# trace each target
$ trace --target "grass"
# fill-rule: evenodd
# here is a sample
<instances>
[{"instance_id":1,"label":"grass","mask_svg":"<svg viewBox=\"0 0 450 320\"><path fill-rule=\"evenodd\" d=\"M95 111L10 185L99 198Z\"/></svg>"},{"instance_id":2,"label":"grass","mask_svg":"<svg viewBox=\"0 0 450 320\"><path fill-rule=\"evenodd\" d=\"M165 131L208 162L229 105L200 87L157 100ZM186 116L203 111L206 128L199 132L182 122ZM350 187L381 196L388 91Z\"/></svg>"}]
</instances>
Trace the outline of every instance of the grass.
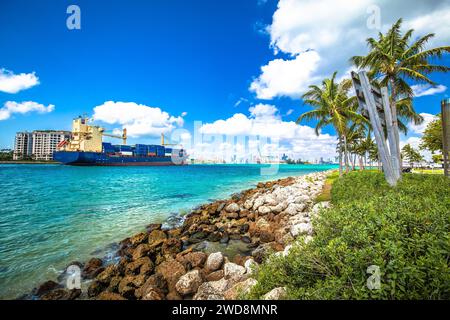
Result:
<instances>
[{"instance_id":1,"label":"grass","mask_svg":"<svg viewBox=\"0 0 450 320\"><path fill-rule=\"evenodd\" d=\"M247 297L256 300L275 287L286 286L289 299L450 299L450 179L439 175L405 174L396 188L392 188L387 185L381 173L364 171L352 172L334 180L330 194L333 208L324 210L313 220L315 234L312 240L306 244L299 238L287 257L272 257L262 265L256 275L258 283ZM379 269L380 288L370 290L367 284L368 279L374 279L369 272L372 265Z\"/></svg>"},{"instance_id":2,"label":"grass","mask_svg":"<svg viewBox=\"0 0 450 320\"><path fill-rule=\"evenodd\" d=\"M321 194L316 197L315 202L317 203L331 200L331 191L333 182L339 178L339 173L338 171L334 171L329 175L328 175L326 180Z\"/></svg>"},{"instance_id":3,"label":"grass","mask_svg":"<svg viewBox=\"0 0 450 320\"><path fill-rule=\"evenodd\" d=\"M413 169L412 173L429 174L435 174L442 175L444 174L444 170L442 169Z\"/></svg>"}]
</instances>

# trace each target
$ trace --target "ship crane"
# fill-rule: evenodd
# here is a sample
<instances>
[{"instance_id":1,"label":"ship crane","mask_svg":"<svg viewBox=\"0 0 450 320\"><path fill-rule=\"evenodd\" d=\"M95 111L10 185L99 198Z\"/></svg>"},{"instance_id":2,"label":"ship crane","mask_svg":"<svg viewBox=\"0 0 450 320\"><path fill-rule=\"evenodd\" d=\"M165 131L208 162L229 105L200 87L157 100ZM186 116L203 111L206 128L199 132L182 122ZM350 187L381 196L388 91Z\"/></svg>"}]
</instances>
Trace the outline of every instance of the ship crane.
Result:
<instances>
[{"instance_id":1,"label":"ship crane","mask_svg":"<svg viewBox=\"0 0 450 320\"><path fill-rule=\"evenodd\" d=\"M123 133L120 137L120 135L115 135L102 132L100 133L104 136L115 138L122 139L123 143L123 145L126 145L127 141L127 129L125 128L123 129Z\"/></svg>"},{"instance_id":2,"label":"ship crane","mask_svg":"<svg viewBox=\"0 0 450 320\"><path fill-rule=\"evenodd\" d=\"M175 146L178 144L173 144L165 143L165 137L163 133L161 133L161 145L164 146Z\"/></svg>"}]
</instances>

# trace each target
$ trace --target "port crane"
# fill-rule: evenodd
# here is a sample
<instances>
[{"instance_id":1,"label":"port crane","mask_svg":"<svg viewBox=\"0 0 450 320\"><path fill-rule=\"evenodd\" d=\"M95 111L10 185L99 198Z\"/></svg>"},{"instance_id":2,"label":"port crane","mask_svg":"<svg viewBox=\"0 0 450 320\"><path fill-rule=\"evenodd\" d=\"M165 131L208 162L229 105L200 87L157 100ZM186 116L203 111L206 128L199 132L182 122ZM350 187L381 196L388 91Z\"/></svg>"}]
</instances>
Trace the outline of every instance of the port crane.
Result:
<instances>
[{"instance_id":1,"label":"port crane","mask_svg":"<svg viewBox=\"0 0 450 320\"><path fill-rule=\"evenodd\" d=\"M165 137L163 133L161 133L161 145L164 146L174 146L178 145L176 144L171 143L173 144L168 143L165 143Z\"/></svg>"}]
</instances>

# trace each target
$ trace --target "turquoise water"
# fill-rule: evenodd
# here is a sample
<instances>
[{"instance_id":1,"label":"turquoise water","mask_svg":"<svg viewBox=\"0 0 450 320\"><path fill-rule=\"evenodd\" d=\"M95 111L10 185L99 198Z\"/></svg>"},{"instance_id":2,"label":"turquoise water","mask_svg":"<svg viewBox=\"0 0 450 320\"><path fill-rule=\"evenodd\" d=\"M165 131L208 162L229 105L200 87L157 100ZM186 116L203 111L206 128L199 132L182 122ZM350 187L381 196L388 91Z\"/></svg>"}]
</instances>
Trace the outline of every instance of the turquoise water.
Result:
<instances>
[{"instance_id":1,"label":"turquoise water","mask_svg":"<svg viewBox=\"0 0 450 320\"><path fill-rule=\"evenodd\" d=\"M28 291L40 282L57 277L59 271L72 261L77 260L83 261L93 256L103 257L112 251L111 244L142 230L148 224L154 222L164 222L167 218L175 216L196 206L214 199L225 198L231 194L253 186L257 182L330 169L333 166L291 165L281 165L275 175L261 175L261 165L194 165L179 167L74 167L55 165L0 165L0 298L14 298Z\"/></svg>"}]
</instances>

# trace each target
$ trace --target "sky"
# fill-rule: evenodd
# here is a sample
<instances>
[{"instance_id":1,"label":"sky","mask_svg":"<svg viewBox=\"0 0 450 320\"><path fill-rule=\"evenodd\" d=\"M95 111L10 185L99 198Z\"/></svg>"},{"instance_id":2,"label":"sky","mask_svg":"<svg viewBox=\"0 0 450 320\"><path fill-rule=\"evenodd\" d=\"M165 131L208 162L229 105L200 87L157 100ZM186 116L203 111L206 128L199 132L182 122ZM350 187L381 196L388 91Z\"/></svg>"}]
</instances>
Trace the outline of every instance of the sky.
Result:
<instances>
[{"instance_id":1,"label":"sky","mask_svg":"<svg viewBox=\"0 0 450 320\"><path fill-rule=\"evenodd\" d=\"M335 157L336 136L332 128L327 126L317 137L314 131L315 121L295 124L295 119L311 108L303 104L301 96L309 87L338 70L338 78L345 78L352 68L348 61L351 56L367 54L365 39L385 30L400 17L404 19L404 28L414 28L416 37L432 32L437 34L430 46L450 45L450 2L443 0L417 1L358 0L234 0L222 1L204 0L96 1L74 0L45 0L39 1L1 0L0 8L0 148L13 146L15 131L44 129L70 130L72 118L85 114L113 133L127 128L130 137L129 143L157 143L162 132L174 142L180 142L199 158L213 158L221 154L246 154L253 145L259 145L262 153L287 154L292 157L310 160ZM425 126L440 111L440 101L449 95L450 75L432 74L431 78L439 85L435 87L413 83L416 94L414 108L425 117L425 123L419 126L409 124L409 134L402 137L402 144L408 143L417 146ZM74 11L68 9L71 4L80 9L79 20L74 20ZM450 58L447 54L439 63L450 66ZM79 21L80 30L67 27L72 26Z\"/></svg>"}]
</instances>

